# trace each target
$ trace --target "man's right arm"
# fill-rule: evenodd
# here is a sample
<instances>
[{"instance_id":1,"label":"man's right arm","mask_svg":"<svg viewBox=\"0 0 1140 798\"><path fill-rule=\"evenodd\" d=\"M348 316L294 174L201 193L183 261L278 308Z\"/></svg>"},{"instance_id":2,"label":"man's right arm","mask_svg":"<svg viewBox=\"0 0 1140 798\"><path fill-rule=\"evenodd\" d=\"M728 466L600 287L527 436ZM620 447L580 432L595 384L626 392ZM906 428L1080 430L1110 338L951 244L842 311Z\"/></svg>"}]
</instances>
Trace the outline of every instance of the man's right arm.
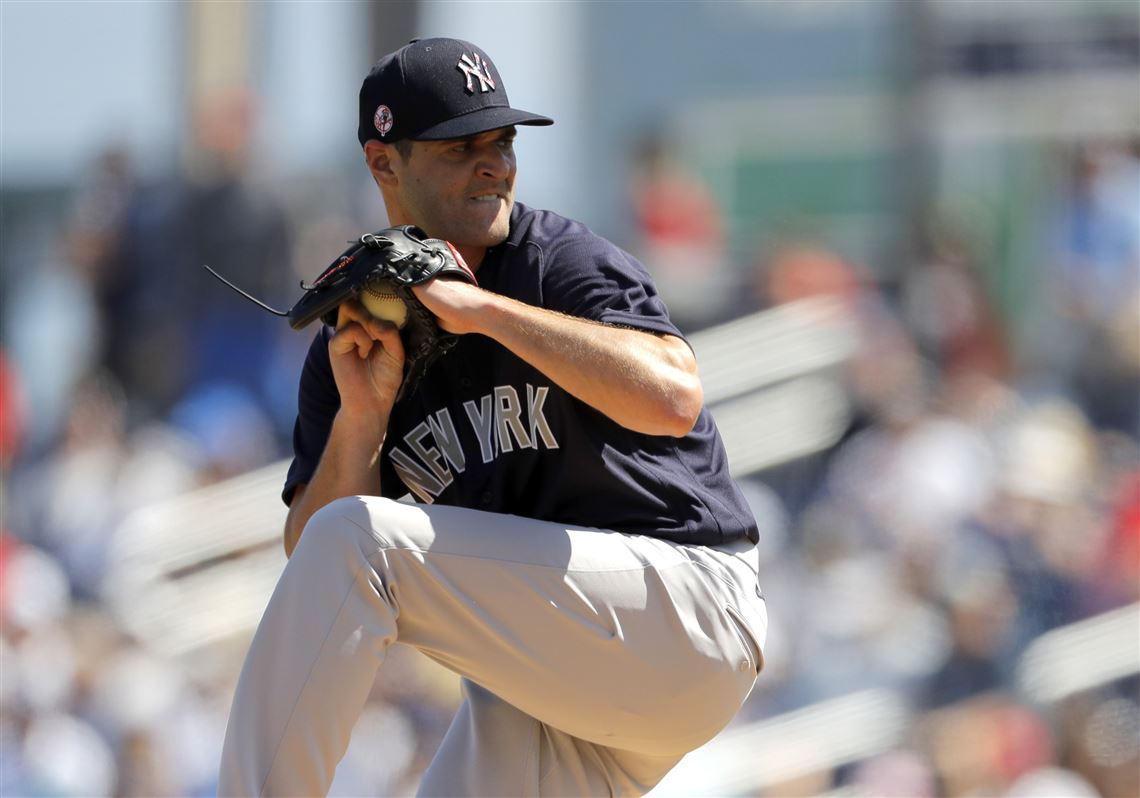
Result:
<instances>
[{"instance_id":1,"label":"man's right arm","mask_svg":"<svg viewBox=\"0 0 1140 798\"><path fill-rule=\"evenodd\" d=\"M339 498L356 495L380 495L379 459L378 455L386 425L386 418L377 433L376 427L382 420L355 421L341 412L334 419L328 442L310 482L296 486L289 508L284 531L284 544L287 557L291 555L307 522L318 509Z\"/></svg>"},{"instance_id":2,"label":"man's right arm","mask_svg":"<svg viewBox=\"0 0 1140 798\"><path fill-rule=\"evenodd\" d=\"M329 341L330 360L341 402L316 469L308 483L298 485L294 492L285 524L284 545L287 556L291 556L308 521L317 510L336 499L356 495L380 495L379 452L383 444L391 409L402 378L404 354L399 334L393 324L377 321L353 303L341 307L336 332Z\"/></svg>"}]
</instances>

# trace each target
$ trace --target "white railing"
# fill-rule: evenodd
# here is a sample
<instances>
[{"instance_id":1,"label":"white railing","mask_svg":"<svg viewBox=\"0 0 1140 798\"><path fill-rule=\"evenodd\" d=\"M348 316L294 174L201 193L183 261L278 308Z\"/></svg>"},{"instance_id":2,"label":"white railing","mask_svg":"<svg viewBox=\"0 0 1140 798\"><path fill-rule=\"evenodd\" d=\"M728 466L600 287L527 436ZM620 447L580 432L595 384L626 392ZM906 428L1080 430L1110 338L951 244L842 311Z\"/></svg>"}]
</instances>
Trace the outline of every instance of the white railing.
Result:
<instances>
[{"instance_id":1,"label":"white railing","mask_svg":"<svg viewBox=\"0 0 1140 798\"><path fill-rule=\"evenodd\" d=\"M284 460L242 476L137 511L126 518L114 534L105 598L118 619L130 632L164 655L181 656L236 635L250 634L260 617L286 560L281 540L286 508L279 497L288 465Z\"/></svg>"},{"instance_id":2,"label":"white railing","mask_svg":"<svg viewBox=\"0 0 1140 798\"><path fill-rule=\"evenodd\" d=\"M865 759L896 747L912 725L915 715L898 694L885 690L870 690L819 703L774 718L730 728L704 746L689 754L649 795L658 798L666 796L745 796L808 775ZM1029 645L1019 662L1016 688L1031 702L1050 704L1072 694L1140 673L1140 604L1134 604L1046 633Z\"/></svg>"},{"instance_id":3,"label":"white railing","mask_svg":"<svg viewBox=\"0 0 1140 798\"><path fill-rule=\"evenodd\" d=\"M747 795L762 787L784 783L803 775L827 770L839 765L858 761L893 747L903 736L909 721L909 713L901 698L888 690L868 690L826 701L756 723L729 728L709 743L691 753L651 792L650 796L722 796Z\"/></svg>"}]
</instances>

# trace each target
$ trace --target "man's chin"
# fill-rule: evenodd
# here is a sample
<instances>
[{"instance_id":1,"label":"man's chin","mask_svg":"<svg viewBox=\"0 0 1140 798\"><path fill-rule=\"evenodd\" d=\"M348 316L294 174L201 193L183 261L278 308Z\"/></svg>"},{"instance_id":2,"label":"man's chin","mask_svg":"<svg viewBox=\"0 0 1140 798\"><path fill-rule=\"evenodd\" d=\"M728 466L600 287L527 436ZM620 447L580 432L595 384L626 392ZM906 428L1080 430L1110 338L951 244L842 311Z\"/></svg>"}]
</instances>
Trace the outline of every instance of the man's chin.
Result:
<instances>
[{"instance_id":1,"label":"man's chin","mask_svg":"<svg viewBox=\"0 0 1140 798\"><path fill-rule=\"evenodd\" d=\"M431 236L445 239L456 245L476 247L493 247L505 241L510 232L510 215L512 204L506 201L499 207L494 215L478 216L468 215L464 218L454 216L446 222L425 229Z\"/></svg>"},{"instance_id":2,"label":"man's chin","mask_svg":"<svg viewBox=\"0 0 1140 798\"><path fill-rule=\"evenodd\" d=\"M508 237L510 230L510 214L511 206L508 202L481 232L479 245L489 247L503 243Z\"/></svg>"},{"instance_id":3,"label":"man's chin","mask_svg":"<svg viewBox=\"0 0 1140 798\"><path fill-rule=\"evenodd\" d=\"M508 212L501 220L497 219L495 223L488 232L488 237L490 241L489 246L495 246L502 243L508 238L510 230L510 218Z\"/></svg>"}]
</instances>

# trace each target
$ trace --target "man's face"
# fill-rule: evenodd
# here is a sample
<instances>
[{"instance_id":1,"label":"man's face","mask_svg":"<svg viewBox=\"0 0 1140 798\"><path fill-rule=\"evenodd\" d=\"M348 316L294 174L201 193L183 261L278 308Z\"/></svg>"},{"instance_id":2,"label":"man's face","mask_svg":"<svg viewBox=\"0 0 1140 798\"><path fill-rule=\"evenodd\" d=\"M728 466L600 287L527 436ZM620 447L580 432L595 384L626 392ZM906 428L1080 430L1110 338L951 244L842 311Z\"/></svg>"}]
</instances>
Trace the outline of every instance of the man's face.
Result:
<instances>
[{"instance_id":1,"label":"man's face","mask_svg":"<svg viewBox=\"0 0 1140 798\"><path fill-rule=\"evenodd\" d=\"M408 158L396 156L391 165L399 180L396 190L401 207L410 222L418 225L431 236L447 240L460 247L477 248L494 246L505 240L509 231L509 218L513 204L516 164L513 143L516 134L515 127L507 127L460 139L437 141L414 141Z\"/></svg>"}]
</instances>

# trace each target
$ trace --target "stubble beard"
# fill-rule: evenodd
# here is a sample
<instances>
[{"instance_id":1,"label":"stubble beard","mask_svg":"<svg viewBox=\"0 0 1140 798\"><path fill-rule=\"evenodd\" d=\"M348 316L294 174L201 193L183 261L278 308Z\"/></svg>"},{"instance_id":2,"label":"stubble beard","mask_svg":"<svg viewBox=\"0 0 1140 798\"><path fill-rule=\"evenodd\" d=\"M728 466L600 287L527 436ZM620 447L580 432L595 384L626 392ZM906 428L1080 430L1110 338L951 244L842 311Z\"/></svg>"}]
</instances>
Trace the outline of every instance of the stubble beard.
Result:
<instances>
[{"instance_id":1,"label":"stubble beard","mask_svg":"<svg viewBox=\"0 0 1140 798\"><path fill-rule=\"evenodd\" d=\"M514 199L505 201L505 205L488 225L479 224L473 221L468 221L455 225L449 225L457 238L463 238L462 243L469 246L492 247L502 243L507 239L510 229L510 217Z\"/></svg>"}]
</instances>

